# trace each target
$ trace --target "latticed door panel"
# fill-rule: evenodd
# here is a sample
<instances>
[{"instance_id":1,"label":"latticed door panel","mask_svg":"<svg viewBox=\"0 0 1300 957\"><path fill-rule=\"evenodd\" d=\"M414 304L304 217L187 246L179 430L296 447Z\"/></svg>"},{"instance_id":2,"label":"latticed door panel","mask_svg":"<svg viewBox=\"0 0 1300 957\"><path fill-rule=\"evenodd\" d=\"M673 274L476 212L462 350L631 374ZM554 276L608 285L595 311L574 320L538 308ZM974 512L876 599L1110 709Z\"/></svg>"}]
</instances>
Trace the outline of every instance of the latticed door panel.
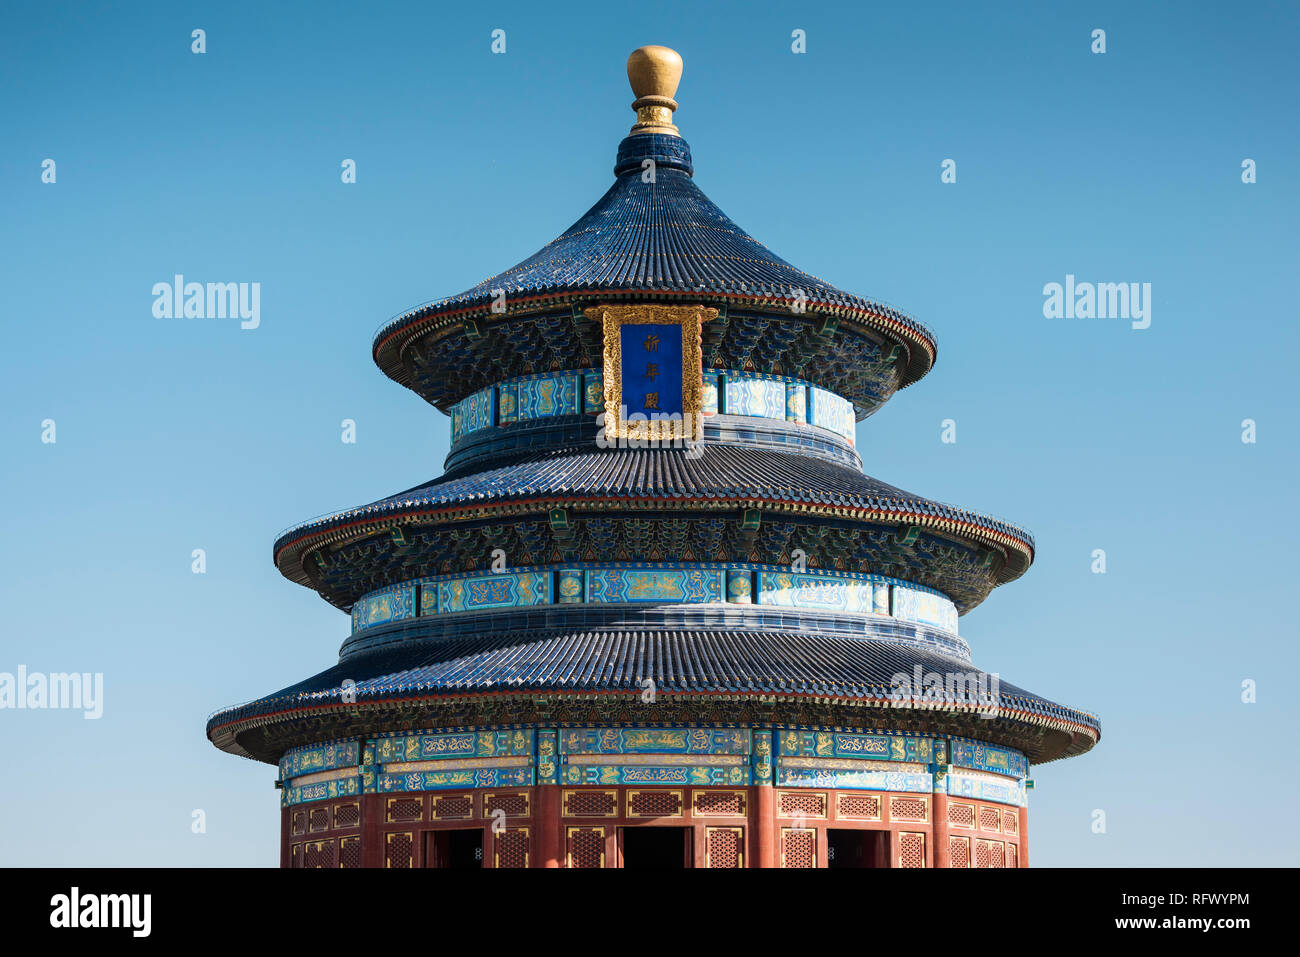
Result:
<instances>
[{"instance_id":1,"label":"latticed door panel","mask_svg":"<svg viewBox=\"0 0 1300 957\"><path fill-rule=\"evenodd\" d=\"M954 868L968 868L972 867L971 852L971 839L966 837L949 836L949 854L950 860L949 867Z\"/></svg>"},{"instance_id":2,"label":"latticed door panel","mask_svg":"<svg viewBox=\"0 0 1300 957\"><path fill-rule=\"evenodd\" d=\"M584 827L568 827L566 835L567 853L567 866L573 868L602 868L606 866L606 828L586 826Z\"/></svg>"},{"instance_id":3,"label":"latticed door panel","mask_svg":"<svg viewBox=\"0 0 1300 957\"><path fill-rule=\"evenodd\" d=\"M1006 849L1007 853L1007 867L1012 868L1018 868L1018 847L1014 844L1008 844Z\"/></svg>"},{"instance_id":4,"label":"latticed door panel","mask_svg":"<svg viewBox=\"0 0 1300 957\"><path fill-rule=\"evenodd\" d=\"M997 868L1005 868L1005 845L999 841L992 841L990 851L990 867Z\"/></svg>"},{"instance_id":5,"label":"latticed door panel","mask_svg":"<svg viewBox=\"0 0 1300 957\"><path fill-rule=\"evenodd\" d=\"M385 868L413 868L414 835L410 832L393 832L385 835Z\"/></svg>"},{"instance_id":6,"label":"latticed door panel","mask_svg":"<svg viewBox=\"0 0 1300 957\"><path fill-rule=\"evenodd\" d=\"M781 855L781 867L786 868L813 868L817 867L816 856L816 833L815 829L785 828L782 832Z\"/></svg>"},{"instance_id":7,"label":"latticed door panel","mask_svg":"<svg viewBox=\"0 0 1300 957\"><path fill-rule=\"evenodd\" d=\"M304 867L309 868L334 868L336 864L336 845L333 839L306 843L304 853Z\"/></svg>"},{"instance_id":8,"label":"latticed door panel","mask_svg":"<svg viewBox=\"0 0 1300 957\"><path fill-rule=\"evenodd\" d=\"M529 868L530 837L529 827L518 827L505 829L494 836L494 866L498 868Z\"/></svg>"},{"instance_id":9,"label":"latticed door panel","mask_svg":"<svg viewBox=\"0 0 1300 957\"><path fill-rule=\"evenodd\" d=\"M339 868L360 868L362 864L362 845L360 836L340 838Z\"/></svg>"},{"instance_id":10,"label":"latticed door panel","mask_svg":"<svg viewBox=\"0 0 1300 957\"><path fill-rule=\"evenodd\" d=\"M991 842L986 840L977 840L975 843L975 868L989 868L991 865Z\"/></svg>"},{"instance_id":11,"label":"latticed door panel","mask_svg":"<svg viewBox=\"0 0 1300 957\"><path fill-rule=\"evenodd\" d=\"M744 829L740 827L706 827L706 852L705 867L710 868L744 868Z\"/></svg>"},{"instance_id":12,"label":"latticed door panel","mask_svg":"<svg viewBox=\"0 0 1300 957\"><path fill-rule=\"evenodd\" d=\"M898 832L898 853L897 868L922 868L926 867L925 849L926 835L921 832Z\"/></svg>"}]
</instances>

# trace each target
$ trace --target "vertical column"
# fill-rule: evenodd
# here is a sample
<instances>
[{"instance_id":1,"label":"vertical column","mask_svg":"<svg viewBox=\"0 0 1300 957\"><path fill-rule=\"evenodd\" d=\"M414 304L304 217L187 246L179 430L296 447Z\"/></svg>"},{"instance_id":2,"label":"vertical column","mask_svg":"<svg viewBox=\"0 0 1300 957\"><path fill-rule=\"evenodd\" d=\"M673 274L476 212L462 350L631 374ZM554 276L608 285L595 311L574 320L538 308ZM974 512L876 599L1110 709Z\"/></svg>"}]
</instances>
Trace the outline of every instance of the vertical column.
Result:
<instances>
[{"instance_id":1,"label":"vertical column","mask_svg":"<svg viewBox=\"0 0 1300 957\"><path fill-rule=\"evenodd\" d=\"M535 757L537 790L537 807L533 817L533 852L535 856L534 866L545 868L558 868L564 865L564 844L559 774L558 733L557 729L545 729L537 731L536 738L537 753Z\"/></svg>"},{"instance_id":2,"label":"vertical column","mask_svg":"<svg viewBox=\"0 0 1300 957\"><path fill-rule=\"evenodd\" d=\"M1019 846L1018 863L1020 868L1027 868L1029 865L1028 859L1027 838L1027 804L1018 807L1018 832Z\"/></svg>"},{"instance_id":3,"label":"vertical column","mask_svg":"<svg viewBox=\"0 0 1300 957\"><path fill-rule=\"evenodd\" d=\"M749 820L749 827L752 837L751 845L754 849L751 866L762 868L776 868L776 842L773 731L766 729L753 729L752 734L751 773L753 799Z\"/></svg>"},{"instance_id":4,"label":"vertical column","mask_svg":"<svg viewBox=\"0 0 1300 957\"><path fill-rule=\"evenodd\" d=\"M281 828L280 869L290 868L291 824L291 809L286 805L282 805L281 814Z\"/></svg>"},{"instance_id":5,"label":"vertical column","mask_svg":"<svg viewBox=\"0 0 1300 957\"><path fill-rule=\"evenodd\" d=\"M947 780L948 765L937 764L930 767L933 777L932 810L932 866L938 868L951 868L950 858Z\"/></svg>"},{"instance_id":6,"label":"vertical column","mask_svg":"<svg viewBox=\"0 0 1300 957\"><path fill-rule=\"evenodd\" d=\"M386 858L380 826L385 820L385 800L383 795L377 793L377 775L378 769L374 739L368 738L361 741L360 794L362 868L384 868Z\"/></svg>"}]
</instances>

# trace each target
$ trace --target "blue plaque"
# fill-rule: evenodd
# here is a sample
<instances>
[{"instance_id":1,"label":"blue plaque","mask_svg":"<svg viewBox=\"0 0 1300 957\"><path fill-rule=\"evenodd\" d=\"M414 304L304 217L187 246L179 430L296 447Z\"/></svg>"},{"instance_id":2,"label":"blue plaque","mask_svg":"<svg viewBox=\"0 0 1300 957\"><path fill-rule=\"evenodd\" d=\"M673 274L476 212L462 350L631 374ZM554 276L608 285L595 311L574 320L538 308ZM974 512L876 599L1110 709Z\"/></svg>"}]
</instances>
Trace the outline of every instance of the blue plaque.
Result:
<instances>
[{"instance_id":1,"label":"blue plaque","mask_svg":"<svg viewBox=\"0 0 1300 957\"><path fill-rule=\"evenodd\" d=\"M683 368L682 327L678 324L637 324L624 324L620 329L622 400L629 417L639 413L649 418L655 415L681 415L683 410L682 372Z\"/></svg>"}]
</instances>

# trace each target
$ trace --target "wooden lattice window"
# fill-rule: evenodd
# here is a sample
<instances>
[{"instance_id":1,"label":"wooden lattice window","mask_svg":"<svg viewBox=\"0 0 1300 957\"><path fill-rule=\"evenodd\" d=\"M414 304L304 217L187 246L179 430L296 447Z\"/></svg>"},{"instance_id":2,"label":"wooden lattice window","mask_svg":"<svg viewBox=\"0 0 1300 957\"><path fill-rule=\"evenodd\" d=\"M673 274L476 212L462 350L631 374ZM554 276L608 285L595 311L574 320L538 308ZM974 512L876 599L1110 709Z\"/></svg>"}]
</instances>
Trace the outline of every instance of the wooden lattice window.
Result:
<instances>
[{"instance_id":1,"label":"wooden lattice window","mask_svg":"<svg viewBox=\"0 0 1300 957\"><path fill-rule=\"evenodd\" d=\"M710 868L742 868L744 853L744 829L740 827L706 827L706 856L705 867Z\"/></svg>"},{"instance_id":2,"label":"wooden lattice window","mask_svg":"<svg viewBox=\"0 0 1300 957\"><path fill-rule=\"evenodd\" d=\"M1007 854L1007 867L1012 868L1018 868L1018 846L1015 844L1008 843L1006 848Z\"/></svg>"},{"instance_id":3,"label":"wooden lattice window","mask_svg":"<svg viewBox=\"0 0 1300 957\"><path fill-rule=\"evenodd\" d=\"M922 823L928 821L928 800L923 797L902 797L896 796L891 799L890 806L890 820L918 823Z\"/></svg>"},{"instance_id":4,"label":"wooden lattice window","mask_svg":"<svg viewBox=\"0 0 1300 957\"><path fill-rule=\"evenodd\" d=\"M414 834L410 832L390 832L385 835L385 867L390 868L409 868L413 867Z\"/></svg>"},{"instance_id":5,"label":"wooden lattice window","mask_svg":"<svg viewBox=\"0 0 1300 957\"><path fill-rule=\"evenodd\" d=\"M327 807L317 807L310 810L308 828L310 832L327 831L330 827L330 809Z\"/></svg>"},{"instance_id":6,"label":"wooden lattice window","mask_svg":"<svg viewBox=\"0 0 1300 957\"><path fill-rule=\"evenodd\" d=\"M746 794L742 791L698 791L693 791L693 810L695 815L710 816L744 816L746 812Z\"/></svg>"},{"instance_id":7,"label":"wooden lattice window","mask_svg":"<svg viewBox=\"0 0 1300 957\"><path fill-rule=\"evenodd\" d=\"M949 854L950 860L949 867L954 868L970 868L972 864L971 857L971 841L969 837L949 836Z\"/></svg>"},{"instance_id":8,"label":"wooden lattice window","mask_svg":"<svg viewBox=\"0 0 1300 957\"><path fill-rule=\"evenodd\" d=\"M980 829L997 832L1000 831L1001 817L1000 811L996 808L986 807L981 807L979 813Z\"/></svg>"},{"instance_id":9,"label":"wooden lattice window","mask_svg":"<svg viewBox=\"0 0 1300 957\"><path fill-rule=\"evenodd\" d=\"M838 795L837 814L838 818L877 821L881 820L882 803L879 796L866 794L842 793Z\"/></svg>"},{"instance_id":10,"label":"wooden lattice window","mask_svg":"<svg viewBox=\"0 0 1300 957\"><path fill-rule=\"evenodd\" d=\"M390 798L387 803L386 816L387 822L408 822L421 820L423 815L423 799L418 797L405 797L401 798Z\"/></svg>"},{"instance_id":11,"label":"wooden lattice window","mask_svg":"<svg viewBox=\"0 0 1300 957\"><path fill-rule=\"evenodd\" d=\"M577 790L579 791L563 791L563 815L570 817L614 817L617 813L617 795L615 791Z\"/></svg>"},{"instance_id":12,"label":"wooden lattice window","mask_svg":"<svg viewBox=\"0 0 1300 957\"><path fill-rule=\"evenodd\" d=\"M781 866L785 868L816 868L816 831L812 829L798 828L783 828L782 833L782 857Z\"/></svg>"},{"instance_id":13,"label":"wooden lattice window","mask_svg":"<svg viewBox=\"0 0 1300 957\"><path fill-rule=\"evenodd\" d=\"M795 817L825 818L827 814L827 794L820 792L802 792L784 791L779 794L778 809L778 816L789 818Z\"/></svg>"},{"instance_id":14,"label":"wooden lattice window","mask_svg":"<svg viewBox=\"0 0 1300 957\"><path fill-rule=\"evenodd\" d=\"M340 845L339 864L340 868L360 868L362 864L362 845L360 836L353 836L340 839Z\"/></svg>"},{"instance_id":15,"label":"wooden lattice window","mask_svg":"<svg viewBox=\"0 0 1300 957\"><path fill-rule=\"evenodd\" d=\"M521 827L518 828L507 828L496 834L494 840L494 865L498 868L527 868L529 864L530 841L529 828Z\"/></svg>"},{"instance_id":16,"label":"wooden lattice window","mask_svg":"<svg viewBox=\"0 0 1300 957\"><path fill-rule=\"evenodd\" d=\"M303 845L300 843L291 844L290 865L291 868L303 868Z\"/></svg>"},{"instance_id":17,"label":"wooden lattice window","mask_svg":"<svg viewBox=\"0 0 1300 957\"><path fill-rule=\"evenodd\" d=\"M337 805L334 809L334 828L348 828L357 826L360 821L360 807L358 802L350 802Z\"/></svg>"},{"instance_id":18,"label":"wooden lattice window","mask_svg":"<svg viewBox=\"0 0 1300 957\"><path fill-rule=\"evenodd\" d=\"M949 824L955 827L970 828L975 828L975 808L974 804L950 803L948 811Z\"/></svg>"},{"instance_id":19,"label":"wooden lattice window","mask_svg":"<svg viewBox=\"0 0 1300 957\"><path fill-rule=\"evenodd\" d=\"M897 867L902 868L922 868L926 867L925 850L926 834L919 832L899 832L898 839L898 846L899 850Z\"/></svg>"},{"instance_id":20,"label":"wooden lattice window","mask_svg":"<svg viewBox=\"0 0 1300 957\"><path fill-rule=\"evenodd\" d=\"M520 792L516 793L490 793L484 796L484 816L490 818L496 810L503 810L508 818L515 817L527 817L529 813L529 798L527 793Z\"/></svg>"},{"instance_id":21,"label":"wooden lattice window","mask_svg":"<svg viewBox=\"0 0 1300 957\"><path fill-rule=\"evenodd\" d=\"M292 813L291 824L291 834L295 835L303 835L306 831L306 826L307 816L305 811L299 810Z\"/></svg>"},{"instance_id":22,"label":"wooden lattice window","mask_svg":"<svg viewBox=\"0 0 1300 957\"><path fill-rule=\"evenodd\" d=\"M991 865L991 842L986 840L976 840L975 845L975 868L989 868Z\"/></svg>"},{"instance_id":23,"label":"wooden lattice window","mask_svg":"<svg viewBox=\"0 0 1300 957\"><path fill-rule=\"evenodd\" d=\"M474 813L474 798L469 795L456 795L452 796L440 796L431 798L430 814L433 820L462 820L472 818Z\"/></svg>"},{"instance_id":24,"label":"wooden lattice window","mask_svg":"<svg viewBox=\"0 0 1300 957\"><path fill-rule=\"evenodd\" d=\"M582 826L567 827L567 865L571 868L603 868L605 864L605 856L606 836L604 827Z\"/></svg>"},{"instance_id":25,"label":"wooden lattice window","mask_svg":"<svg viewBox=\"0 0 1300 957\"><path fill-rule=\"evenodd\" d=\"M1018 816L1017 812L1009 810L1003 810L1002 815L1002 828L1004 833L1014 835L1018 833Z\"/></svg>"},{"instance_id":26,"label":"wooden lattice window","mask_svg":"<svg viewBox=\"0 0 1300 957\"><path fill-rule=\"evenodd\" d=\"M629 817L644 818L677 817L683 813L683 793L679 791L630 791L627 798L627 813Z\"/></svg>"}]
</instances>

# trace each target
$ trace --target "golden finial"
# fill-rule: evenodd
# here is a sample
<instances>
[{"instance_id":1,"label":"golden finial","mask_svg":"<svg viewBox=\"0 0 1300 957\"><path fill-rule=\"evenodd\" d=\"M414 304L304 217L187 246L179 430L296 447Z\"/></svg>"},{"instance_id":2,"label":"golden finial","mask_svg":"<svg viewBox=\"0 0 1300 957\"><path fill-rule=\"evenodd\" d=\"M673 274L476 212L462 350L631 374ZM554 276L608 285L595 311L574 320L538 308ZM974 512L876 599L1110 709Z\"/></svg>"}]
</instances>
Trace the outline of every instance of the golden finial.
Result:
<instances>
[{"instance_id":1,"label":"golden finial","mask_svg":"<svg viewBox=\"0 0 1300 957\"><path fill-rule=\"evenodd\" d=\"M672 113L679 106L673 98L681 78L683 67L682 57L675 51L665 46L652 45L641 47L633 51L627 60L627 74L636 99L632 105L637 114L637 122L632 129L632 133L664 133L678 135L678 129L672 122Z\"/></svg>"}]
</instances>

